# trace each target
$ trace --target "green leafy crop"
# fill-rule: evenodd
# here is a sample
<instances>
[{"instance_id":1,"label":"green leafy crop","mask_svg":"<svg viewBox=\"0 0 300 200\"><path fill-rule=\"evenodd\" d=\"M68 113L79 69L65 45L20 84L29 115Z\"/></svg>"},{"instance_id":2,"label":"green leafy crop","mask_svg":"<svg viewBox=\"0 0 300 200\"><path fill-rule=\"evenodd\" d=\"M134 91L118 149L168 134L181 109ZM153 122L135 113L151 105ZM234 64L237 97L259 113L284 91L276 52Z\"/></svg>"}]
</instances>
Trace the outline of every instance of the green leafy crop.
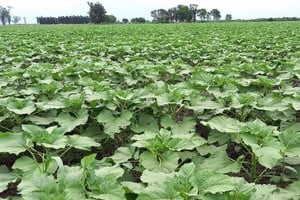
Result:
<instances>
[{"instance_id":1,"label":"green leafy crop","mask_svg":"<svg viewBox=\"0 0 300 200\"><path fill-rule=\"evenodd\" d=\"M238 22L234 23L218 23L122 25L18 26L0 27L0 199L23 200L72 200L76 199L123 200L168 200L264 200L277 199L300 200L300 175L300 29L299 23L293 22Z\"/></svg>"}]
</instances>

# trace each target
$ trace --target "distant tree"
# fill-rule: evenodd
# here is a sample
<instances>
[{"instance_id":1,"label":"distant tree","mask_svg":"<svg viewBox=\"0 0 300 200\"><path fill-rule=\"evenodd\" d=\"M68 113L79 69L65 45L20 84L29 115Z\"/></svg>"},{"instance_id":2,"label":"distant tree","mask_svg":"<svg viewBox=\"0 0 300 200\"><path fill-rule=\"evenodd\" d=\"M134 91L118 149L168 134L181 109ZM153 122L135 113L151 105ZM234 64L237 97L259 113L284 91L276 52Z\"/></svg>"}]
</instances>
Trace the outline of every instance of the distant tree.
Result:
<instances>
[{"instance_id":1,"label":"distant tree","mask_svg":"<svg viewBox=\"0 0 300 200\"><path fill-rule=\"evenodd\" d=\"M13 8L10 6L7 7L8 11L7 16L7 20L10 26L12 18L10 12L10 10Z\"/></svg>"},{"instance_id":2,"label":"distant tree","mask_svg":"<svg viewBox=\"0 0 300 200\"><path fill-rule=\"evenodd\" d=\"M65 17L57 17L59 18L53 17L37 17L37 23L42 24L58 24L60 19L62 22L60 23L63 23L68 20L65 19Z\"/></svg>"},{"instance_id":3,"label":"distant tree","mask_svg":"<svg viewBox=\"0 0 300 200\"><path fill-rule=\"evenodd\" d=\"M169 17L170 22L177 22L178 18L177 12L177 8L175 7L168 9Z\"/></svg>"},{"instance_id":4,"label":"distant tree","mask_svg":"<svg viewBox=\"0 0 300 200\"><path fill-rule=\"evenodd\" d=\"M91 2L87 2L87 4L88 4L90 8L89 13L90 21L93 23L97 24L105 22L106 18L106 11L104 7L101 3L97 2L95 3Z\"/></svg>"},{"instance_id":5,"label":"distant tree","mask_svg":"<svg viewBox=\"0 0 300 200\"><path fill-rule=\"evenodd\" d=\"M106 15L106 20L104 20L108 23L116 23L117 19L114 15Z\"/></svg>"},{"instance_id":6,"label":"distant tree","mask_svg":"<svg viewBox=\"0 0 300 200\"><path fill-rule=\"evenodd\" d=\"M130 21L126 18L123 18L122 21L125 25L126 24Z\"/></svg>"},{"instance_id":7,"label":"distant tree","mask_svg":"<svg viewBox=\"0 0 300 200\"><path fill-rule=\"evenodd\" d=\"M146 22L145 18L141 17L137 17L139 18L133 18L131 19L131 23L145 23Z\"/></svg>"},{"instance_id":8,"label":"distant tree","mask_svg":"<svg viewBox=\"0 0 300 200\"><path fill-rule=\"evenodd\" d=\"M89 17L87 16L61 16L57 17L37 17L37 23L40 24L85 24L89 23Z\"/></svg>"},{"instance_id":9,"label":"distant tree","mask_svg":"<svg viewBox=\"0 0 300 200\"><path fill-rule=\"evenodd\" d=\"M158 15L158 10L154 10L150 12L152 18L154 19L151 21L155 21L153 22L157 21L157 20L159 16L158 17L159 13Z\"/></svg>"},{"instance_id":10,"label":"distant tree","mask_svg":"<svg viewBox=\"0 0 300 200\"><path fill-rule=\"evenodd\" d=\"M5 7L0 6L0 18L2 25L5 25L6 21L5 20L5 16L3 12L4 8Z\"/></svg>"},{"instance_id":11,"label":"distant tree","mask_svg":"<svg viewBox=\"0 0 300 200\"><path fill-rule=\"evenodd\" d=\"M164 9L157 9L159 10L155 10L151 11L151 15L153 18L153 22L164 23L168 23L169 21L169 12Z\"/></svg>"},{"instance_id":12,"label":"distant tree","mask_svg":"<svg viewBox=\"0 0 300 200\"><path fill-rule=\"evenodd\" d=\"M16 24L21 20L21 17L19 16L13 16L12 21L15 25Z\"/></svg>"},{"instance_id":13,"label":"distant tree","mask_svg":"<svg viewBox=\"0 0 300 200\"><path fill-rule=\"evenodd\" d=\"M0 6L0 19L2 23L2 25L6 25L4 24L9 23L10 25L11 21L11 17L10 12L12 7L8 6L9 7L4 7Z\"/></svg>"},{"instance_id":14,"label":"distant tree","mask_svg":"<svg viewBox=\"0 0 300 200\"><path fill-rule=\"evenodd\" d=\"M232 19L232 15L230 14L226 14L225 19L227 21L231 21Z\"/></svg>"},{"instance_id":15,"label":"distant tree","mask_svg":"<svg viewBox=\"0 0 300 200\"><path fill-rule=\"evenodd\" d=\"M206 14L206 20L209 21L211 20L211 14L212 13L208 12Z\"/></svg>"},{"instance_id":16,"label":"distant tree","mask_svg":"<svg viewBox=\"0 0 300 200\"><path fill-rule=\"evenodd\" d=\"M190 4L189 6L190 12L191 10L193 22L196 22L196 17L198 5L196 4Z\"/></svg>"},{"instance_id":17,"label":"distant tree","mask_svg":"<svg viewBox=\"0 0 300 200\"><path fill-rule=\"evenodd\" d=\"M211 13L212 16L214 21L218 21L221 17L220 11L217 9L212 9L210 13Z\"/></svg>"},{"instance_id":18,"label":"distant tree","mask_svg":"<svg viewBox=\"0 0 300 200\"><path fill-rule=\"evenodd\" d=\"M11 16L10 14L8 15L7 16L7 20L9 25L11 25L11 19L12 21Z\"/></svg>"},{"instance_id":19,"label":"distant tree","mask_svg":"<svg viewBox=\"0 0 300 200\"><path fill-rule=\"evenodd\" d=\"M207 10L204 8L202 8L197 11L197 12L200 19L200 20L204 21L206 18L207 14Z\"/></svg>"},{"instance_id":20,"label":"distant tree","mask_svg":"<svg viewBox=\"0 0 300 200\"><path fill-rule=\"evenodd\" d=\"M176 13L178 17L178 20L181 22L190 22L192 20L193 16L192 12L191 11L188 6L184 5L178 5L177 8Z\"/></svg>"}]
</instances>

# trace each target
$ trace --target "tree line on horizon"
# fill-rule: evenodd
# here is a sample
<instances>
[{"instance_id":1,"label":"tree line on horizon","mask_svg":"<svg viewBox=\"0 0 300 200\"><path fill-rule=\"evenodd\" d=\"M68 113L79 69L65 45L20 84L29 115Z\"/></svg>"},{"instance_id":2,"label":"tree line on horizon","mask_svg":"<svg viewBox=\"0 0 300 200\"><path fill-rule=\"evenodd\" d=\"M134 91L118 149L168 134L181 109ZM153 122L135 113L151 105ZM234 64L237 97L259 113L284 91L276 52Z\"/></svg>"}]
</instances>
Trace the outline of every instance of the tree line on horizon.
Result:
<instances>
[{"instance_id":1,"label":"tree line on horizon","mask_svg":"<svg viewBox=\"0 0 300 200\"><path fill-rule=\"evenodd\" d=\"M198 4L190 4L189 6L180 4L175 7L169 8L168 10L162 9L157 9L150 12L152 19L152 23L183 23L201 21L199 22L214 21L220 21L222 16L220 11L216 8L209 11L204 8L198 9ZM85 24L90 23L94 24L129 23L147 23L146 19L142 17L136 17L129 20L127 18L123 18L121 22L117 21L117 18L113 15L107 15L104 7L101 3L97 1L98 2L87 2L89 9L88 16L71 16L49 17L42 17L44 16L37 17L37 24ZM21 16L11 16L10 12L12 8L11 6L3 7L0 4L0 20L3 26L4 25L13 23L16 24L21 20ZM294 17L283 17L281 18L263 18L248 20L235 20L238 21L295 21L300 20L300 18ZM224 19L227 21L232 21L232 14L226 14ZM26 25L26 19L24 16L24 22Z\"/></svg>"},{"instance_id":2,"label":"tree line on horizon","mask_svg":"<svg viewBox=\"0 0 300 200\"><path fill-rule=\"evenodd\" d=\"M151 11L151 15L153 19L153 22L160 23L167 23L188 22L195 22L197 21L197 17L199 17L201 21L219 21L221 18L221 12L217 9L215 8L210 11L208 11L204 8L198 9L198 4L190 4L189 6L180 4L176 7L170 8L167 10L163 9L159 9ZM226 14L225 18L228 22L232 20L232 15L230 14Z\"/></svg>"},{"instance_id":3,"label":"tree line on horizon","mask_svg":"<svg viewBox=\"0 0 300 200\"><path fill-rule=\"evenodd\" d=\"M89 17L87 16L61 16L57 17L37 17L37 23L40 24L85 24L89 23Z\"/></svg>"},{"instance_id":4,"label":"tree line on horizon","mask_svg":"<svg viewBox=\"0 0 300 200\"><path fill-rule=\"evenodd\" d=\"M99 2L93 3L95 2L87 2L89 9L88 16L70 16L50 17L37 17L37 23L40 24L85 24L89 23L98 24L110 24L117 23L117 18L113 15L109 15L105 14L107 13L103 5ZM130 21L132 23L145 23L146 19L142 17L135 17L137 18L132 18ZM123 18L121 23L129 23L129 20L127 18Z\"/></svg>"},{"instance_id":5,"label":"tree line on horizon","mask_svg":"<svg viewBox=\"0 0 300 200\"><path fill-rule=\"evenodd\" d=\"M37 17L37 23L40 24L85 24L89 23L98 24L110 24L117 23L117 18L113 15L109 15L105 14L107 13L103 5L99 2L94 3L92 2L87 2L89 9L88 16L70 16L50 17ZM133 23L145 23L146 21L145 19L141 17L136 17L138 18L132 18L130 22ZM124 18L121 23L129 23L129 19Z\"/></svg>"}]
</instances>

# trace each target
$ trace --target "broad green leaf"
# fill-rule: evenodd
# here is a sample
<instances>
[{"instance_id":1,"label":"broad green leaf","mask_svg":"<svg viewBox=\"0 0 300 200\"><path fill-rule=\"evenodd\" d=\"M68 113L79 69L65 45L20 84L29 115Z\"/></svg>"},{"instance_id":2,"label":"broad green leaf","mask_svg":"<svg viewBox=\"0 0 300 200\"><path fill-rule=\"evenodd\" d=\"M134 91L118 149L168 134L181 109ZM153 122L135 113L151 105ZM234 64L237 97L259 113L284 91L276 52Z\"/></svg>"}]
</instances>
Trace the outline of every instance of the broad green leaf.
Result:
<instances>
[{"instance_id":1,"label":"broad green leaf","mask_svg":"<svg viewBox=\"0 0 300 200\"><path fill-rule=\"evenodd\" d=\"M176 200L184 200L183 196L182 198L180 194L180 193L175 190L172 186L172 185L160 183L161 184L155 185L151 185L145 188L139 195L137 199L138 200L155 200L153 199L162 200L171 200L169 199Z\"/></svg>"},{"instance_id":2,"label":"broad green leaf","mask_svg":"<svg viewBox=\"0 0 300 200\"><path fill-rule=\"evenodd\" d=\"M256 149L253 149L253 151L258 158L259 163L264 166L270 169L276 166L282 157L280 153L280 145L278 144L272 143L274 144L269 143L271 144L266 144L264 147Z\"/></svg>"},{"instance_id":3,"label":"broad green leaf","mask_svg":"<svg viewBox=\"0 0 300 200\"><path fill-rule=\"evenodd\" d=\"M23 135L22 134L5 132L6 133L0 133L0 152L3 153L9 153L18 155L20 153L26 151L26 141Z\"/></svg>"},{"instance_id":4,"label":"broad green leaf","mask_svg":"<svg viewBox=\"0 0 300 200\"><path fill-rule=\"evenodd\" d=\"M61 168L59 170L57 174L57 178L59 182L60 185L65 187L64 191L65 193L65 200L82 199L88 199L86 198L85 189L83 188L84 176L83 169L82 169L78 166L71 167L67 166L63 166L63 170L60 170Z\"/></svg>"},{"instance_id":5,"label":"broad green leaf","mask_svg":"<svg viewBox=\"0 0 300 200\"><path fill-rule=\"evenodd\" d=\"M90 167L91 164L95 161L96 155L97 154L90 154L92 155L85 156L85 157L81 159L81 167L85 169L86 168Z\"/></svg>"},{"instance_id":6,"label":"broad green leaf","mask_svg":"<svg viewBox=\"0 0 300 200\"><path fill-rule=\"evenodd\" d=\"M289 185L286 189L289 193L292 193L295 199L299 199L300 197L300 190L299 192L300 184L300 180L298 180L294 182Z\"/></svg>"},{"instance_id":7,"label":"broad green leaf","mask_svg":"<svg viewBox=\"0 0 300 200\"><path fill-rule=\"evenodd\" d=\"M191 100L191 106L188 106L188 108L194 110L198 112L203 112L205 110L218 110L216 111L222 110L226 107L218 101L214 101L209 98L205 98L201 97L202 98L195 98Z\"/></svg>"},{"instance_id":8,"label":"broad green leaf","mask_svg":"<svg viewBox=\"0 0 300 200\"><path fill-rule=\"evenodd\" d=\"M119 147L111 157L113 159L114 163L118 164L123 163L127 161L131 158L133 157L134 153L135 153L133 148L127 147Z\"/></svg>"},{"instance_id":9,"label":"broad green leaf","mask_svg":"<svg viewBox=\"0 0 300 200\"><path fill-rule=\"evenodd\" d=\"M237 97L240 105L241 104L243 106L252 106L254 105L256 101L259 96L257 93L245 93L247 94L243 94L237 95Z\"/></svg>"},{"instance_id":10,"label":"broad green leaf","mask_svg":"<svg viewBox=\"0 0 300 200\"><path fill-rule=\"evenodd\" d=\"M283 131L279 136L280 141L281 141L284 146L284 154L290 157L300 157L300 132L290 131Z\"/></svg>"},{"instance_id":11,"label":"broad green leaf","mask_svg":"<svg viewBox=\"0 0 300 200\"><path fill-rule=\"evenodd\" d=\"M258 138L257 136L249 134L241 134L240 136L242 140L245 144L249 146L253 149L255 149L260 148Z\"/></svg>"},{"instance_id":12,"label":"broad green leaf","mask_svg":"<svg viewBox=\"0 0 300 200\"><path fill-rule=\"evenodd\" d=\"M227 146L226 145L224 146L216 148L219 149L207 158L206 159L205 158L201 164L200 162L199 169L204 170L210 170L222 173L231 173L229 172L235 173L239 173L241 169L242 165L242 160L240 159L234 162L228 157L226 150Z\"/></svg>"},{"instance_id":13,"label":"broad green leaf","mask_svg":"<svg viewBox=\"0 0 300 200\"><path fill-rule=\"evenodd\" d=\"M217 172L209 171L197 171L191 179L191 181L194 187L198 188L198 191L203 194L211 193L212 194L221 193L229 191L234 191L237 189L238 183L236 180L230 177Z\"/></svg>"},{"instance_id":14,"label":"broad green leaf","mask_svg":"<svg viewBox=\"0 0 300 200\"><path fill-rule=\"evenodd\" d=\"M223 92L219 87L220 86L208 86L210 87L206 87L208 88L206 89L208 93L213 95L215 98L220 99L218 98L223 98L227 96L228 96L228 94Z\"/></svg>"},{"instance_id":15,"label":"broad green leaf","mask_svg":"<svg viewBox=\"0 0 300 200\"><path fill-rule=\"evenodd\" d=\"M32 94L37 95L38 95L40 91L39 90L38 88L30 87L27 88L20 91L20 94L29 96L30 95L34 95Z\"/></svg>"},{"instance_id":16,"label":"broad green leaf","mask_svg":"<svg viewBox=\"0 0 300 200\"><path fill-rule=\"evenodd\" d=\"M293 101L292 104L293 108L297 111L299 111L300 109L300 99Z\"/></svg>"},{"instance_id":17,"label":"broad green leaf","mask_svg":"<svg viewBox=\"0 0 300 200\"><path fill-rule=\"evenodd\" d=\"M146 151L147 152L143 152L140 156L140 162L142 166L151 171L160 172L170 173L174 171L177 168L178 164L179 157L178 153L169 151L166 152L161 155L154 155L153 153Z\"/></svg>"},{"instance_id":18,"label":"broad green leaf","mask_svg":"<svg viewBox=\"0 0 300 200\"><path fill-rule=\"evenodd\" d=\"M85 94L86 98L85 96L86 101L90 102L95 101L103 100L108 98L107 95L106 91L102 91L96 92L92 91L89 87L86 87L84 90Z\"/></svg>"},{"instance_id":19,"label":"broad green leaf","mask_svg":"<svg viewBox=\"0 0 300 200\"><path fill-rule=\"evenodd\" d=\"M18 158L14 163L12 167L12 169L17 169L23 171L24 173L28 172L32 172L37 169L40 164L36 162L36 161L31 158L27 156L23 156L19 158Z\"/></svg>"},{"instance_id":20,"label":"broad green leaf","mask_svg":"<svg viewBox=\"0 0 300 200\"><path fill-rule=\"evenodd\" d=\"M84 98L82 94L72 94L68 96L65 100L64 105L66 108L74 110L81 109L84 102Z\"/></svg>"},{"instance_id":21,"label":"broad green leaf","mask_svg":"<svg viewBox=\"0 0 300 200\"><path fill-rule=\"evenodd\" d=\"M275 136L276 134L277 136L276 127L268 126L259 120L256 120L252 122L248 122L242 129L240 136L242 140L246 145L250 146L253 152L258 159L259 163L264 166L270 169L277 165L278 161L282 158L281 153L281 149L282 147L280 143Z\"/></svg>"},{"instance_id":22,"label":"broad green leaf","mask_svg":"<svg viewBox=\"0 0 300 200\"><path fill-rule=\"evenodd\" d=\"M260 145L255 135L241 135L242 139L245 144L250 146L253 152L257 157L260 164L270 169L277 165L277 164L282 157L280 151L281 153L281 146L279 142L272 138L268 138L270 139L264 143Z\"/></svg>"},{"instance_id":23,"label":"broad green leaf","mask_svg":"<svg viewBox=\"0 0 300 200\"><path fill-rule=\"evenodd\" d=\"M266 111L265 113L267 118L271 118L274 121L283 121L281 122L288 121L286 122L292 121L296 121L296 111L294 109L290 108L286 109L286 110L281 112L277 111Z\"/></svg>"},{"instance_id":24,"label":"broad green leaf","mask_svg":"<svg viewBox=\"0 0 300 200\"><path fill-rule=\"evenodd\" d=\"M163 184L166 184L172 186L176 191L180 193L180 196L185 198L190 197L190 198L198 196L197 195L198 191L196 187L193 187L192 183L191 182L191 177L193 177L195 166L193 163L190 163L186 164L181 167L179 172L177 173L172 177L168 178L168 180Z\"/></svg>"},{"instance_id":25,"label":"broad green leaf","mask_svg":"<svg viewBox=\"0 0 300 200\"><path fill-rule=\"evenodd\" d=\"M121 177L123 175L124 171L119 165L113 165L115 166L107 167L100 167L100 168L95 170L95 175L99 177L102 177L110 175L114 177L116 178L114 179L117 179Z\"/></svg>"},{"instance_id":26,"label":"broad green leaf","mask_svg":"<svg viewBox=\"0 0 300 200\"><path fill-rule=\"evenodd\" d=\"M256 120L248 122L244 125L241 131L243 133L247 133L258 136L258 138L266 138L266 137L278 135L277 128L278 127L273 126L269 126L265 124L265 123L258 119L256 119Z\"/></svg>"},{"instance_id":27,"label":"broad green leaf","mask_svg":"<svg viewBox=\"0 0 300 200\"><path fill-rule=\"evenodd\" d=\"M151 184L155 184L159 183L164 182L166 181L168 177L173 176L173 173L156 172L147 170L148 169L145 169L142 174L141 177L141 181L144 183Z\"/></svg>"},{"instance_id":28,"label":"broad green leaf","mask_svg":"<svg viewBox=\"0 0 300 200\"><path fill-rule=\"evenodd\" d=\"M7 189L8 189L8 184L16 181L17 180L17 176L11 172L9 170L6 166L0 166L0 178L1 176L0 183L0 193Z\"/></svg>"},{"instance_id":29,"label":"broad green leaf","mask_svg":"<svg viewBox=\"0 0 300 200\"><path fill-rule=\"evenodd\" d=\"M57 117L57 112L56 110L53 110L49 111L45 113L41 114L37 116L38 115L31 115L27 117L27 119L35 124L40 125L48 125L54 122L55 122L55 118Z\"/></svg>"},{"instance_id":30,"label":"broad green leaf","mask_svg":"<svg viewBox=\"0 0 300 200\"><path fill-rule=\"evenodd\" d=\"M230 134L226 134L214 131L213 131L209 134L208 139L208 143L211 144L216 143L216 142L221 145L223 145L227 143L227 142L231 140L231 136Z\"/></svg>"},{"instance_id":31,"label":"broad green leaf","mask_svg":"<svg viewBox=\"0 0 300 200\"><path fill-rule=\"evenodd\" d=\"M44 135L45 133L46 135L49 134L47 130L35 125L25 124L23 125L22 126L22 130L29 134L32 138L39 138L39 137Z\"/></svg>"},{"instance_id":32,"label":"broad green leaf","mask_svg":"<svg viewBox=\"0 0 300 200\"><path fill-rule=\"evenodd\" d=\"M187 199L188 197L197 196L197 190L193 188L193 187L190 181L190 176L191 178L195 168L195 165L191 164L187 164L182 167L178 173L172 172L174 173L167 174L160 172L153 172L146 170L143 173L141 179L145 184L146 182L148 186L141 191L137 199L161 199L165 200L170 199Z\"/></svg>"},{"instance_id":33,"label":"broad green leaf","mask_svg":"<svg viewBox=\"0 0 300 200\"><path fill-rule=\"evenodd\" d=\"M99 123L103 123L104 127L104 132L110 136L112 138L114 138L114 134L117 133L118 133L123 129L130 125L131 122L130 121L132 117L132 113L129 111L122 112L120 116L118 117L114 117L111 112L112 111L106 110L105 110L101 112L96 118Z\"/></svg>"},{"instance_id":34,"label":"broad green leaf","mask_svg":"<svg viewBox=\"0 0 300 200\"><path fill-rule=\"evenodd\" d=\"M158 154L160 154L167 151L167 150L176 151L187 150L191 150L202 145L206 143L204 139L199 136L187 133L182 133L175 135L171 135L173 134L169 131L165 129L161 129L158 133L146 133L138 135L134 135L131 139L137 141L132 144L132 145L140 148L147 148L148 150Z\"/></svg>"},{"instance_id":35,"label":"broad green leaf","mask_svg":"<svg viewBox=\"0 0 300 200\"><path fill-rule=\"evenodd\" d=\"M285 102L280 99L275 98L271 97L265 97L259 100L258 101L256 106L254 106L256 109L268 111L279 111L281 112L286 110L290 107L288 107L288 103Z\"/></svg>"},{"instance_id":36,"label":"broad green leaf","mask_svg":"<svg viewBox=\"0 0 300 200\"><path fill-rule=\"evenodd\" d=\"M152 116L148 114L141 114L139 118L137 123L133 123L131 126L131 130L137 133L148 132L156 133L159 132L159 128L157 120Z\"/></svg>"},{"instance_id":37,"label":"broad green leaf","mask_svg":"<svg viewBox=\"0 0 300 200\"><path fill-rule=\"evenodd\" d=\"M194 136L182 134L178 135L173 136L172 135L170 141L165 145L171 150L181 151L184 150L192 150L196 148L197 147L201 146L206 143L206 140L200 137L201 136L194 135Z\"/></svg>"},{"instance_id":38,"label":"broad green leaf","mask_svg":"<svg viewBox=\"0 0 300 200\"><path fill-rule=\"evenodd\" d=\"M236 133L241 131L242 123L235 119L223 116L218 116L211 119L207 122L202 121L201 123L206 126L208 126L212 129L215 129L219 131L219 132L230 133Z\"/></svg>"},{"instance_id":39,"label":"broad green leaf","mask_svg":"<svg viewBox=\"0 0 300 200\"><path fill-rule=\"evenodd\" d=\"M299 111L300 109L300 98L286 98L282 100L286 103L291 104L294 109L294 110Z\"/></svg>"},{"instance_id":40,"label":"broad green leaf","mask_svg":"<svg viewBox=\"0 0 300 200\"><path fill-rule=\"evenodd\" d=\"M41 199L52 199L63 200L65 197L64 187L60 187L52 175L48 175L40 173L39 171L36 171L30 174L29 174L22 178L22 181L18 186L20 193L24 199L24 200Z\"/></svg>"},{"instance_id":41,"label":"broad green leaf","mask_svg":"<svg viewBox=\"0 0 300 200\"><path fill-rule=\"evenodd\" d=\"M90 192L89 193L90 196L97 199L117 200L121 200L125 199L125 192L123 188L119 182L118 183L118 178L124 173L123 169L120 166L117 165L110 167L101 167L97 170L95 170L95 174L94 174L87 179L88 188Z\"/></svg>"},{"instance_id":42,"label":"broad green leaf","mask_svg":"<svg viewBox=\"0 0 300 200\"><path fill-rule=\"evenodd\" d=\"M97 199L114 200L123 200L125 199L125 195L123 189L122 189L120 185L120 187L112 186L114 189L110 191L109 191L105 191L107 192L106 194L101 194L100 192L100 194L96 192L92 192L91 191L90 196ZM108 194L108 192L109 192L111 194Z\"/></svg>"},{"instance_id":43,"label":"broad green leaf","mask_svg":"<svg viewBox=\"0 0 300 200\"><path fill-rule=\"evenodd\" d=\"M66 132L69 132L75 129L76 127L80 125L84 125L87 121L89 116L88 114L88 110L84 109L82 109L76 113L75 116L72 116L71 113L65 112L61 112L55 120L55 121L59 123L60 126L66 130Z\"/></svg>"},{"instance_id":44,"label":"broad green leaf","mask_svg":"<svg viewBox=\"0 0 300 200\"><path fill-rule=\"evenodd\" d=\"M77 186L79 191L78 192L81 190L83 191L82 185L81 184L84 180L84 174L82 169L78 166L68 167L70 166L64 166L63 165L64 169L61 173L58 173L57 179L62 183L70 188L70 186L75 189L76 189Z\"/></svg>"},{"instance_id":45,"label":"broad green leaf","mask_svg":"<svg viewBox=\"0 0 300 200\"><path fill-rule=\"evenodd\" d=\"M156 95L156 99L158 107L159 106L166 106L166 105L174 103L173 101L172 103L172 99L171 94L163 93L162 94Z\"/></svg>"},{"instance_id":46,"label":"broad green leaf","mask_svg":"<svg viewBox=\"0 0 300 200\"><path fill-rule=\"evenodd\" d=\"M27 114L28 115L34 112L36 108L35 107L35 103L30 100L26 99L10 98L6 100L8 101L7 102L6 107L9 111L14 112L14 113L19 115L23 115Z\"/></svg>"},{"instance_id":47,"label":"broad green leaf","mask_svg":"<svg viewBox=\"0 0 300 200\"><path fill-rule=\"evenodd\" d=\"M282 122L280 126L280 130L283 132L300 132L300 123L298 122Z\"/></svg>"},{"instance_id":48,"label":"broad green leaf","mask_svg":"<svg viewBox=\"0 0 300 200\"><path fill-rule=\"evenodd\" d=\"M99 143L95 142L93 138L77 135L69 135L71 136L67 136L67 145L77 149L84 150L90 150L91 147L100 147L101 145Z\"/></svg>"},{"instance_id":49,"label":"broad green leaf","mask_svg":"<svg viewBox=\"0 0 300 200\"><path fill-rule=\"evenodd\" d=\"M47 128L49 129L44 129L38 126L34 125L22 125L22 129L27 133L27 137L32 141L35 142L39 145L43 146L47 148L60 149L65 147L67 143L67 139L64 135L65 130L63 128L51 127Z\"/></svg>"},{"instance_id":50,"label":"broad green leaf","mask_svg":"<svg viewBox=\"0 0 300 200\"><path fill-rule=\"evenodd\" d=\"M140 194L142 190L146 187L141 183L138 183L126 181L122 181L124 182L121 182L121 184L125 190L126 193L131 193Z\"/></svg>"},{"instance_id":51,"label":"broad green leaf","mask_svg":"<svg viewBox=\"0 0 300 200\"><path fill-rule=\"evenodd\" d=\"M271 200L270 197L272 194L273 193L277 190L276 186L272 185L256 185L255 187L255 191L256 190L254 195L252 196L251 200L258 200L256 199L268 200L270 199Z\"/></svg>"},{"instance_id":52,"label":"broad green leaf","mask_svg":"<svg viewBox=\"0 0 300 200\"><path fill-rule=\"evenodd\" d=\"M54 100L45 101L36 103L36 106L42 110L48 110L57 109L61 109L65 107L65 104L61 101L63 100L52 99Z\"/></svg>"},{"instance_id":53,"label":"broad green leaf","mask_svg":"<svg viewBox=\"0 0 300 200\"><path fill-rule=\"evenodd\" d=\"M157 146L161 144L162 142L163 141L159 140L161 138L159 134L155 133L151 133L147 132L142 134L137 134L133 135L131 139L134 141L135 140L137 141L132 144L132 145L136 147L143 148L149 148ZM165 135L167 140L169 140L170 139L170 132L166 132L169 133L168 135ZM166 144L162 144L164 148L165 146L166 148ZM154 139L159 138L156 140Z\"/></svg>"},{"instance_id":54,"label":"broad green leaf","mask_svg":"<svg viewBox=\"0 0 300 200\"><path fill-rule=\"evenodd\" d=\"M288 84L289 85L284 85L283 88L283 94L286 95L291 95L295 96L297 93L298 91L299 93L300 87L292 87L292 85Z\"/></svg>"},{"instance_id":55,"label":"broad green leaf","mask_svg":"<svg viewBox=\"0 0 300 200\"><path fill-rule=\"evenodd\" d=\"M172 120L171 117L167 116L168 117L164 117L161 121L161 125L165 128L171 128L171 133L172 131L173 135L182 134L190 134L195 132L195 130L196 122L191 118L187 118L187 117L183 119L181 123L177 123Z\"/></svg>"},{"instance_id":56,"label":"broad green leaf","mask_svg":"<svg viewBox=\"0 0 300 200\"><path fill-rule=\"evenodd\" d=\"M178 173L179 176L183 176L188 177L192 176L192 175L194 172L196 168L196 167L194 163L187 163L185 164L181 167L179 172Z\"/></svg>"},{"instance_id":57,"label":"broad green leaf","mask_svg":"<svg viewBox=\"0 0 300 200\"><path fill-rule=\"evenodd\" d=\"M268 184L269 185L257 185L259 184L255 185L255 191L254 195L251 196L250 200L255 200L259 199L266 200L276 200L289 199L294 200L298 199L297 194L292 192L289 192L285 190L276 187L276 186Z\"/></svg>"}]
</instances>

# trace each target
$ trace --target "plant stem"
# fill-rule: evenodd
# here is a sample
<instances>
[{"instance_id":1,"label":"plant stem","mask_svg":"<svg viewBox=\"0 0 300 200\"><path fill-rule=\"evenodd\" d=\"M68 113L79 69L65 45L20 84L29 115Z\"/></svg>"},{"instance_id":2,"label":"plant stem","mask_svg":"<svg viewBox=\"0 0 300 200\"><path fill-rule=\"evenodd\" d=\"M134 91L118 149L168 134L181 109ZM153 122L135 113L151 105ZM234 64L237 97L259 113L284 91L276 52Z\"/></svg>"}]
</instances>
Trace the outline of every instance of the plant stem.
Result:
<instances>
[{"instance_id":1,"label":"plant stem","mask_svg":"<svg viewBox=\"0 0 300 200\"><path fill-rule=\"evenodd\" d=\"M254 182L256 180L257 174L257 169L256 167L257 163L257 159L254 153L253 155L252 153L251 158L251 171L250 176L251 174L250 178L251 182Z\"/></svg>"},{"instance_id":2,"label":"plant stem","mask_svg":"<svg viewBox=\"0 0 300 200\"><path fill-rule=\"evenodd\" d=\"M12 132L12 130L3 126L0 125L0 128L10 132Z\"/></svg>"},{"instance_id":3,"label":"plant stem","mask_svg":"<svg viewBox=\"0 0 300 200\"><path fill-rule=\"evenodd\" d=\"M18 126L21 126L22 122L22 121L19 115L15 114L14 116L14 120L15 119Z\"/></svg>"},{"instance_id":4,"label":"plant stem","mask_svg":"<svg viewBox=\"0 0 300 200\"><path fill-rule=\"evenodd\" d=\"M70 150L72 149L72 147L68 147L67 149L62 152L62 153L58 156L62 158L64 155L65 154Z\"/></svg>"},{"instance_id":5,"label":"plant stem","mask_svg":"<svg viewBox=\"0 0 300 200\"><path fill-rule=\"evenodd\" d=\"M28 151L31 155L34 160L37 167L41 173L44 173L43 170L39 164L39 163L35 155L31 150L33 149L31 148L32 149L27 149Z\"/></svg>"},{"instance_id":6,"label":"plant stem","mask_svg":"<svg viewBox=\"0 0 300 200\"><path fill-rule=\"evenodd\" d=\"M255 181L256 182L258 182L264 175L268 170L268 168L265 168L257 177Z\"/></svg>"}]
</instances>

